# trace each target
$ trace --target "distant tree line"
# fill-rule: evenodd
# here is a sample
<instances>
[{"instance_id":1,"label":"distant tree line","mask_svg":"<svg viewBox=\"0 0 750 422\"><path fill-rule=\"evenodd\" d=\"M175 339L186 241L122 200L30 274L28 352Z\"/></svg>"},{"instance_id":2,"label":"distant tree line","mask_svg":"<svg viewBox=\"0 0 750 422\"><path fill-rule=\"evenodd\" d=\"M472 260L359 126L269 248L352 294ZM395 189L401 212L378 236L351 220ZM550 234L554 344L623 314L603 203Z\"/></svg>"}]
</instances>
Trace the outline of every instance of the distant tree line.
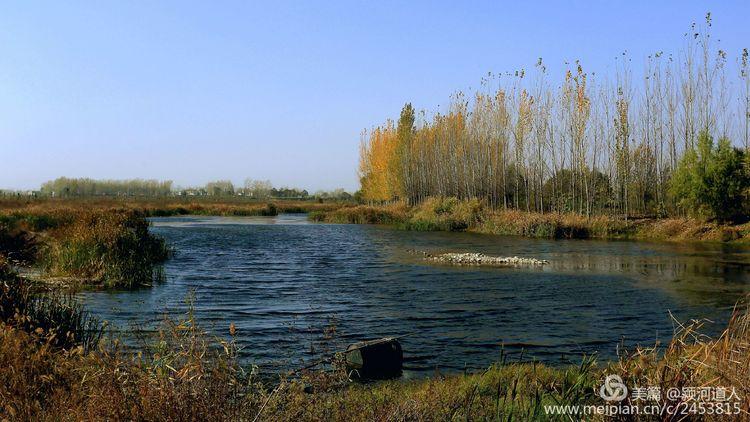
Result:
<instances>
[{"instance_id":1,"label":"distant tree line","mask_svg":"<svg viewBox=\"0 0 750 422\"><path fill-rule=\"evenodd\" d=\"M235 187L230 180L223 180L211 181L202 187L194 188L174 188L172 181L145 180L140 179L126 180L98 180L87 178L72 178L60 177L60 178L44 183L39 191L40 195L55 197L81 197L112 196L119 197L128 196L151 197L176 196L204 196L223 197L240 196L263 200L268 199L301 199L350 200L353 196L341 188L331 191L318 191L311 195L307 190L287 187L276 188L267 180L259 180L247 179L242 187ZM0 191L0 196L35 196L38 192L22 192Z\"/></svg>"},{"instance_id":2,"label":"distant tree line","mask_svg":"<svg viewBox=\"0 0 750 422\"><path fill-rule=\"evenodd\" d=\"M326 191L320 190L315 192L313 195L314 198L328 200L326 199L337 200L350 200L354 198L354 196L348 192L341 188L330 191Z\"/></svg>"},{"instance_id":3,"label":"distant tree line","mask_svg":"<svg viewBox=\"0 0 750 422\"><path fill-rule=\"evenodd\" d=\"M269 180L254 180L249 178L245 180L244 187L241 191L243 195L261 199L270 198L301 199L306 199L310 196L307 190L302 189L285 187L279 188L274 187Z\"/></svg>"},{"instance_id":4,"label":"distant tree line","mask_svg":"<svg viewBox=\"0 0 750 422\"><path fill-rule=\"evenodd\" d=\"M61 177L51 181L47 182L42 185L40 190L43 195L63 197L106 196L168 196L172 194L172 181L145 180L141 179L125 180L96 180L88 178L71 178Z\"/></svg>"},{"instance_id":5,"label":"distant tree line","mask_svg":"<svg viewBox=\"0 0 750 422\"><path fill-rule=\"evenodd\" d=\"M359 170L362 199L371 202L405 200L413 204L432 196L450 196L462 199L481 198L493 207L541 212L572 212L581 214L644 215L690 214L728 219L747 215L750 191L750 69L747 49L743 50L735 63L728 63L726 52L717 47L711 36L711 17L708 13L704 25L693 24L686 38L686 47L675 56L658 52L648 57L640 84L634 84L627 54L618 57L614 82L586 72L579 62L570 65L559 87L550 86L546 66L540 57L531 76L524 70L485 77L478 91L469 96L461 92L454 94L446 111L429 116L406 103L398 119L362 133Z\"/></svg>"}]
</instances>

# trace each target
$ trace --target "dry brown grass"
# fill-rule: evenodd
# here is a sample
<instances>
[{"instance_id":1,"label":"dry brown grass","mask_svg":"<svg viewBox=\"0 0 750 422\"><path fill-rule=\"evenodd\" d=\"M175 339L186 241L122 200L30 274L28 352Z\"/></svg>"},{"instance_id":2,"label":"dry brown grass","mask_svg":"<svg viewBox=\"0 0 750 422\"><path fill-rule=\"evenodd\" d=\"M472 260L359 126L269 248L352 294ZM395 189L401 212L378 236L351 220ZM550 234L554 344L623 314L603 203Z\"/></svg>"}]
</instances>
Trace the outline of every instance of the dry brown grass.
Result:
<instances>
[{"instance_id":1,"label":"dry brown grass","mask_svg":"<svg viewBox=\"0 0 750 422\"><path fill-rule=\"evenodd\" d=\"M77 348L71 351L59 350L37 341L27 334L8 326L1 326L0 333L0 417L17 420L236 420L237 403L245 402L238 395L241 386L236 383L238 379L230 369L230 357L209 349L199 340L191 339L191 344L181 349L177 344L175 351L164 355L154 353L143 359L121 353L115 345L97 352L84 355Z\"/></svg>"},{"instance_id":2,"label":"dry brown grass","mask_svg":"<svg viewBox=\"0 0 750 422\"><path fill-rule=\"evenodd\" d=\"M143 212L150 216L197 215L244 216L273 215L280 213L300 213L331 210L354 205L347 202L327 202L288 200L270 200L264 201L242 198L227 197L171 198L114 198L36 199L0 199L0 211L6 214L19 213L48 213L60 210L77 211L85 210L89 211L94 210L127 209Z\"/></svg>"},{"instance_id":3,"label":"dry brown grass","mask_svg":"<svg viewBox=\"0 0 750 422\"><path fill-rule=\"evenodd\" d=\"M476 228L476 231L487 233L542 238L623 238L631 235L633 227L622 220L606 216L599 216L587 217L571 213L567 214L553 213L544 214L515 211L497 211L489 214L484 220L483 224Z\"/></svg>"},{"instance_id":4,"label":"dry brown grass","mask_svg":"<svg viewBox=\"0 0 750 422\"><path fill-rule=\"evenodd\" d=\"M68 351L57 349L11 326L0 325L0 419L19 420L306 420L365 421L501 420L571 420L566 416L551 416L544 413L544 405L575 404L604 404L596 394L604 376L610 374L621 375L628 386L660 386L663 392L670 388L717 386L736 389L743 413L730 419L714 415L688 418L692 420L744 420L750 416L750 311L744 306L736 310L723 334L713 340L697 334L700 325L684 326L665 349L639 349L608 366L596 367L590 359L577 366L554 368L534 363L499 363L479 373L405 381L390 381L364 385L348 382L343 371L308 371L295 376L260 377L244 370L237 360L233 340L213 339L197 328L190 316L180 322L166 322L150 347L135 355L122 352L116 342L103 344L97 352L84 354L78 349ZM684 420L681 416L664 414L655 416L622 416L616 420ZM645 403L625 401L638 407ZM592 420L612 420L593 416Z\"/></svg>"},{"instance_id":5,"label":"dry brown grass","mask_svg":"<svg viewBox=\"0 0 750 422\"><path fill-rule=\"evenodd\" d=\"M721 335L714 339L709 339L700 333L704 321L694 321L686 325L679 324L677 333L664 350L656 347L639 349L625 356L610 368L611 373L620 374L627 385L634 386L658 386L665 394L669 389L698 388L702 387L721 388L736 392L742 413L732 419L741 420L750 420L750 308L746 303L737 307ZM701 399L688 399L680 398L666 401L671 405L685 408L696 403L701 403ZM701 419L708 420L727 420L725 415L708 415ZM629 404L639 404L629 400Z\"/></svg>"},{"instance_id":6,"label":"dry brown grass","mask_svg":"<svg viewBox=\"0 0 750 422\"><path fill-rule=\"evenodd\" d=\"M588 378L590 367L559 370L532 364L494 366L481 374L403 382L393 381L364 385L348 382L343 372L305 372L294 378L284 376L262 380L243 370L236 361L231 340L216 345L206 341L208 337L187 320L166 327L150 349L142 354L133 356L120 352L115 344L90 354L55 349L12 327L0 326L0 417L16 420L243 420L253 421L311 420L361 421L483 419L537 414L542 395L545 403L553 403L573 386L588 387L594 380Z\"/></svg>"},{"instance_id":7,"label":"dry brown grass","mask_svg":"<svg viewBox=\"0 0 750 422\"><path fill-rule=\"evenodd\" d=\"M412 208L408 219L400 224L401 228L410 230L433 231L462 231L474 227L482 221L487 211L484 202L477 200L460 201L456 198L445 198L435 197L427 199L418 205Z\"/></svg>"},{"instance_id":8,"label":"dry brown grass","mask_svg":"<svg viewBox=\"0 0 750 422\"><path fill-rule=\"evenodd\" d=\"M167 258L169 253L163 240L152 235L148 230L149 224L143 211L123 208L94 209L32 205L27 207L0 211L0 240L3 247L0 253L13 260L16 264L35 265L44 270L46 276L62 276L74 279L81 283L100 285L107 287L132 287L151 284L158 274L158 265Z\"/></svg>"},{"instance_id":9,"label":"dry brown grass","mask_svg":"<svg viewBox=\"0 0 750 422\"><path fill-rule=\"evenodd\" d=\"M128 288L151 284L160 274L157 265L168 258L169 252L164 241L148 232L149 224L143 213L136 211L108 211L99 211L77 212L71 223L49 230L47 243L42 250L41 260L47 274L51 276L62 276L75 277L88 283L112 287Z\"/></svg>"},{"instance_id":10,"label":"dry brown grass","mask_svg":"<svg viewBox=\"0 0 750 422\"><path fill-rule=\"evenodd\" d=\"M370 224L389 224L406 230L461 231L465 230L491 234L556 239L631 239L677 241L709 241L718 242L737 241L742 242L750 241L750 222L743 225L732 225L690 218L633 218L626 220L621 217L602 215L586 216L573 213L539 213L514 210L493 210L478 200L460 201L454 198L429 198L418 205L409 207L402 203L379 206L366 205L315 212L311 217L316 221L339 223Z\"/></svg>"},{"instance_id":11,"label":"dry brown grass","mask_svg":"<svg viewBox=\"0 0 750 422\"><path fill-rule=\"evenodd\" d=\"M379 206L361 205L328 210L324 209L320 209L311 213L310 218L314 221L341 224L396 224L404 220L407 215L407 207L401 203Z\"/></svg>"},{"instance_id":12,"label":"dry brown grass","mask_svg":"<svg viewBox=\"0 0 750 422\"><path fill-rule=\"evenodd\" d=\"M645 238L665 240L674 240L727 242L728 241L745 241L750 240L750 225L746 224L742 225L733 225L723 224L691 218L665 218L667 219L636 221L638 237Z\"/></svg>"}]
</instances>

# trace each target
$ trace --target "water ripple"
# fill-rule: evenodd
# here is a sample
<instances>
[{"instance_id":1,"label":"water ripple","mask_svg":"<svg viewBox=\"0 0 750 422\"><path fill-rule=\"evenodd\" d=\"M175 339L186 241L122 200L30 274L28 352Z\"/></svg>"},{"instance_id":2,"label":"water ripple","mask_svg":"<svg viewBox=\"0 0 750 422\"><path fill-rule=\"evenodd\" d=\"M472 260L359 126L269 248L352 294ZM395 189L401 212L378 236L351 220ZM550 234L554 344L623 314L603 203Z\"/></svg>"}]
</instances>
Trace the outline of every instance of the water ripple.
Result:
<instances>
[{"instance_id":1,"label":"water ripple","mask_svg":"<svg viewBox=\"0 0 750 422\"><path fill-rule=\"evenodd\" d=\"M703 317L719 322L707 329L717 331L728 315L735 300L750 291L750 249L723 245L699 245L585 241L552 241L489 236L464 233L416 233L371 226L308 224L304 215L270 217L175 217L154 219L153 232L166 238L177 253L165 266L167 281L152 288L128 292L89 292L82 295L91 310L121 329L136 326L152 329L166 314L178 315L187 311L186 297L195 292L195 316L204 328L226 338L230 321L235 324L242 357L247 361L278 368L299 363L320 347L325 328L335 325L339 348L351 342L383 336L409 334L402 339L409 370L429 372L437 367L450 370L486 367L503 353L554 363L597 352L605 359L614 358L618 346L648 345L671 336L673 327L669 311L682 320ZM551 264L541 269L432 266L406 251L415 249L431 252L477 252L502 256L523 256L549 260Z\"/></svg>"}]
</instances>

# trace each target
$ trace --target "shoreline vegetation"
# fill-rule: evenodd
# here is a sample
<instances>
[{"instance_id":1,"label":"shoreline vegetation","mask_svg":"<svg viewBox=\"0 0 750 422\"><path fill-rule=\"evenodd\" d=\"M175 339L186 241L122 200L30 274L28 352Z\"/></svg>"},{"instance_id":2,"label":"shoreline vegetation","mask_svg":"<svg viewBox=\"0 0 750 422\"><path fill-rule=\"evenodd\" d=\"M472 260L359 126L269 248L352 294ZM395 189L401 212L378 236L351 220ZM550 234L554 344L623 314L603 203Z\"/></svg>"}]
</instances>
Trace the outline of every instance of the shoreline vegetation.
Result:
<instances>
[{"instance_id":1,"label":"shoreline vegetation","mask_svg":"<svg viewBox=\"0 0 750 422\"><path fill-rule=\"evenodd\" d=\"M19 420L291 420L571 420L555 406L645 406L650 403L630 397L616 404L602 400L598 390L607 375L619 375L627 386L652 386L664 391L696 386L732 389L740 398L730 407L738 419L750 417L750 309L745 302L738 305L723 333L714 339L701 335L701 321L680 325L669 344L621 352L617 362L599 362L593 357L584 357L579 365L554 366L502 357L484 371L442 375L413 380L396 380L362 384L351 380L338 354L326 365L288 373L268 373L238 360L233 325L228 323L228 338L213 337L199 327L189 313L181 320L165 320L155 335L146 339L137 352L127 351L107 327L71 296L60 292L60 287L78 287L82 284L43 285L18 275L14 268L39 264L52 275L84 276L86 284L104 288L148 287L158 276L158 265L170 255L166 243L148 232L148 215L267 215L282 212L307 212L312 220L350 223L389 224L408 230L464 230L535 237L629 237L642 234L639 222L572 215L536 214L493 210L478 200L462 201L455 198L429 198L414 207L401 203L379 206L356 205L350 202L295 202L146 200L78 199L59 200L3 201L0 208L0 375L0 419ZM726 240L725 230L741 231L735 240L745 240L747 226L725 226L693 220L653 220L649 224L676 225L661 232L665 238L683 237ZM687 409L697 402L678 397L661 403ZM658 417L632 416L623 420L662 420ZM722 420L718 414L704 420Z\"/></svg>"},{"instance_id":2,"label":"shoreline vegetation","mask_svg":"<svg viewBox=\"0 0 750 422\"><path fill-rule=\"evenodd\" d=\"M160 264L169 258L171 252L164 240L148 232L149 217L192 215L231 216L274 216L280 213L303 213L329 210L344 206L339 202L293 201L270 202L223 199L184 200L165 198L155 199L75 198L67 199L0 200L0 256L5 256L11 265L25 270L39 280L60 287L132 288L147 287L161 279Z\"/></svg>"},{"instance_id":3,"label":"shoreline vegetation","mask_svg":"<svg viewBox=\"0 0 750 422\"><path fill-rule=\"evenodd\" d=\"M73 287L87 285L109 288L132 288L149 285L160 277L158 265L169 257L170 252L164 240L149 232L149 223L143 212L129 209L50 208L42 209L32 209L0 210L0 254L16 267L33 268L43 275L42 279L56 282L57 286Z\"/></svg>"},{"instance_id":4,"label":"shoreline vegetation","mask_svg":"<svg viewBox=\"0 0 750 422\"><path fill-rule=\"evenodd\" d=\"M180 320L165 320L154 339L137 353L125 351L116 338L104 336L105 327L78 304L55 295L33 293L33 288L0 260L0 414L0 419L14 420L432 420L570 420L568 413L550 414L554 406L633 406L642 408L653 403L628 396L623 402L605 402L597 393L607 375L619 375L627 386L657 386L662 392L696 386L721 388L736 392L729 408L735 419L748 418L750 406L750 307L739 303L722 334L713 339L700 335L701 322L681 326L671 341L663 347L641 348L622 354L617 362L598 363L594 357L584 358L580 365L553 367L533 362L513 362L503 357L484 371L411 380L400 380L363 384L352 382L341 363L343 357L335 355L330 366L280 374L265 374L238 361L233 337L235 330L230 323L227 338L212 337L197 326L190 313ZM687 409L702 399L664 398L661 403ZM665 413L656 416L630 415L622 420L662 420L671 416ZM703 415L703 420L722 420L727 414ZM604 416L589 415L594 420L607 420Z\"/></svg>"},{"instance_id":5,"label":"shoreline vegetation","mask_svg":"<svg viewBox=\"0 0 750 422\"><path fill-rule=\"evenodd\" d=\"M462 201L455 198L429 198L412 207L402 203L383 205L360 205L324 211L315 211L310 214L311 221L344 224L379 224L390 225L405 230L428 231L465 231L495 235L507 235L534 238L557 239L601 239L624 240L675 241L750 242L750 223L731 223L691 217L637 218L625 219L601 215L588 217L572 213L538 213L514 210L500 210L489 208L477 200Z\"/></svg>"},{"instance_id":6,"label":"shoreline vegetation","mask_svg":"<svg viewBox=\"0 0 750 422\"><path fill-rule=\"evenodd\" d=\"M149 232L149 217L193 215L216 216L273 216L283 213L307 213L309 219L316 222L390 225L402 230L429 231L465 231L495 235L506 235L550 239L622 239L660 241L702 241L746 243L750 241L750 223L734 223L689 217L625 219L601 215L588 217L572 213L539 213L491 208L484 201L431 197L412 207L402 201L383 205L365 205L341 200L319 201L264 201L230 198L133 198L0 199L0 253L15 267L31 277L58 287L133 288L150 286L161 279L161 265L172 253L163 240Z\"/></svg>"},{"instance_id":7,"label":"shoreline vegetation","mask_svg":"<svg viewBox=\"0 0 750 422\"><path fill-rule=\"evenodd\" d=\"M677 227L696 224L687 218L707 219L732 226L750 221L750 54L747 49L728 53L712 35L712 18L709 12L701 24L693 24L685 34L684 48L672 54L663 51L648 55L642 77L634 82L627 52L617 56L615 82L586 70L581 62L566 63L565 75L551 77L541 57L532 68L485 76L473 92L455 92L441 111L418 110L406 102L396 119L390 119L361 134L359 170L362 203L404 203L421 212L423 203L439 198L455 198L470 209L478 201L494 212L484 215L481 227L466 219L435 221L410 214L406 219L392 208L376 209L347 210L327 218L331 221L384 220L419 229L435 229L434 223L452 230L466 225L481 232L546 237L651 238L676 237L720 239L725 235L699 232L719 230L715 227ZM637 216L652 216L654 224Z\"/></svg>"}]
</instances>

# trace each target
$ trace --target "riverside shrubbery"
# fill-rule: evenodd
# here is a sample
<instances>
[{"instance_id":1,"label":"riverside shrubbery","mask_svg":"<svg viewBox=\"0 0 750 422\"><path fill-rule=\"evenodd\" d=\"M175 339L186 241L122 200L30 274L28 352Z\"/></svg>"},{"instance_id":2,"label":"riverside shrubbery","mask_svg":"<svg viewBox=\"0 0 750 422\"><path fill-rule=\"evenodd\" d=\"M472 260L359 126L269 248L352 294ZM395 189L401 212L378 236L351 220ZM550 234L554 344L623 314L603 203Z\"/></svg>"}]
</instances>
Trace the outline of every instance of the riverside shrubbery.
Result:
<instances>
[{"instance_id":1,"label":"riverside shrubbery","mask_svg":"<svg viewBox=\"0 0 750 422\"><path fill-rule=\"evenodd\" d=\"M166 202L162 203L154 202L143 204L142 210L149 216L162 217L180 215L201 215L224 216L276 216L279 212L279 207L273 203L269 203L265 204L261 203L235 204L231 203L200 203L196 202L188 203L172 203Z\"/></svg>"},{"instance_id":2,"label":"riverside shrubbery","mask_svg":"<svg viewBox=\"0 0 750 422\"><path fill-rule=\"evenodd\" d=\"M627 239L729 241L745 241L750 238L750 223L736 225L696 218L641 218L625 220L617 217L602 215L588 217L575 213L538 213L513 210L495 210L478 200L461 201L455 198L427 198L420 204L410 207L401 202L384 205L364 205L311 213L310 218L314 221L334 223L369 224L387 224L405 230L430 231L472 231L481 233L552 239Z\"/></svg>"},{"instance_id":3,"label":"riverside shrubbery","mask_svg":"<svg viewBox=\"0 0 750 422\"><path fill-rule=\"evenodd\" d=\"M686 151L672 178L670 187L673 196L679 199L677 203L691 215L702 217L711 217L724 221L746 220L750 214L750 157L746 151L733 147L727 138L721 138L717 144L705 130L699 134L697 147Z\"/></svg>"},{"instance_id":4,"label":"riverside shrubbery","mask_svg":"<svg viewBox=\"0 0 750 422\"><path fill-rule=\"evenodd\" d=\"M576 214L587 217L604 216L623 219L647 217L698 217L737 222L750 220L750 55L747 48L737 52L738 68L727 64L734 62L712 37L712 16L708 12L702 25L693 24L685 34L684 48L676 54L661 52L648 56L641 84L631 86L628 54L623 53L612 85L578 61L568 63L559 83L550 84L548 65L540 58L532 70L517 68L515 72L486 75L479 89L452 94L448 106L437 112L419 111L409 102L404 105L397 119L387 119L385 123L363 133L360 149L359 171L362 200L372 203L402 201L415 206L436 197L456 197L465 202L479 199L495 210L512 210L543 214ZM554 215L548 222L533 216L534 224L509 228L536 237L583 237ZM436 229L434 218L422 218L413 225L419 229ZM735 100L741 108L731 110ZM721 140L715 146L711 137Z\"/></svg>"},{"instance_id":5,"label":"riverside shrubbery","mask_svg":"<svg viewBox=\"0 0 750 422\"><path fill-rule=\"evenodd\" d=\"M24 262L42 268L46 276L73 278L82 283L108 287L129 288L150 284L159 274L158 265L168 257L169 251L164 241L148 232L149 224L143 212L116 208L93 210L63 207L50 209L30 207L13 210L0 215L0 253L15 260L19 256L24 257Z\"/></svg>"},{"instance_id":6,"label":"riverside shrubbery","mask_svg":"<svg viewBox=\"0 0 750 422\"><path fill-rule=\"evenodd\" d=\"M313 221L341 224L397 224L403 221L407 216L407 207L402 204L393 204L391 205L376 206L370 205L360 205L352 207L344 207L332 210L317 210L310 213L309 218Z\"/></svg>"},{"instance_id":7,"label":"riverside shrubbery","mask_svg":"<svg viewBox=\"0 0 750 422\"><path fill-rule=\"evenodd\" d=\"M141 213L132 211L114 212L100 211L80 214L72 224L56 229L50 233L52 240L44 251L43 265L49 274L76 277L109 287L122 287L129 288L151 283L157 273L154 265L168 259L169 252L163 240L152 235L148 230L149 223Z\"/></svg>"},{"instance_id":8,"label":"riverside shrubbery","mask_svg":"<svg viewBox=\"0 0 750 422\"><path fill-rule=\"evenodd\" d=\"M187 215L246 216L272 216L287 212L301 213L340 210L345 213L352 203L296 201L264 202L228 199L216 200L210 198L201 200L168 198L150 199L85 198L75 199L13 199L0 201L0 255L10 259L15 265L36 266L44 271L44 275L101 287L130 288L151 284L160 274L158 265L168 257L169 251L163 240L149 233L147 217ZM376 211L376 215L362 222L386 221L388 213Z\"/></svg>"},{"instance_id":9,"label":"riverside shrubbery","mask_svg":"<svg viewBox=\"0 0 750 422\"><path fill-rule=\"evenodd\" d=\"M435 198L428 198L416 207L409 218L398 225L407 230L433 231L464 231L471 227L475 226L482 220L484 213L484 203L478 200L461 201L454 197L444 198L439 197Z\"/></svg>"}]
</instances>

